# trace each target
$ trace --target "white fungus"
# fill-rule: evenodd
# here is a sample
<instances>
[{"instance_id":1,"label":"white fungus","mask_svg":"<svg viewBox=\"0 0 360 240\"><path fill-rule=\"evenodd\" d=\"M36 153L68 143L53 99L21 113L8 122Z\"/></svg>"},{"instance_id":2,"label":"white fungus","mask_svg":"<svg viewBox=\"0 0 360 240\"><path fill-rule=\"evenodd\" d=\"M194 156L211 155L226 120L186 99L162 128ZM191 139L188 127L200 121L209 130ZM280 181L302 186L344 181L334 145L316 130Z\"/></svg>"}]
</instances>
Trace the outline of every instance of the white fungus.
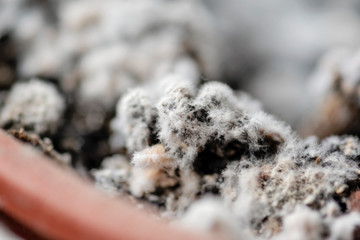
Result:
<instances>
[{"instance_id":1,"label":"white fungus","mask_svg":"<svg viewBox=\"0 0 360 240\"><path fill-rule=\"evenodd\" d=\"M344 239L357 239L360 235L360 214L357 212L353 212L346 215L342 216L338 218L332 223L330 231L331 231L331 236L330 234L329 240Z\"/></svg>"},{"instance_id":2,"label":"white fungus","mask_svg":"<svg viewBox=\"0 0 360 240\"><path fill-rule=\"evenodd\" d=\"M285 239L290 236L295 239L322 239L327 233L332 221L342 215L349 203L346 194L358 177L359 171L357 160L360 153L360 141L355 137L348 136L327 138L321 141L315 137L300 139L289 126L263 111L258 103L245 94L235 93L226 85L216 82L205 83L198 90L193 82L179 75L171 77L164 86L163 96L156 91L145 94L145 89L135 89L128 92L118 103L117 115L113 121L114 133L112 143L124 146L131 155L131 175L126 182L130 193L134 196L158 205L166 217L175 219L184 216L185 222L197 221L195 215L206 220L196 225L198 229L211 230L215 225L223 233L239 236L260 236L266 238ZM225 210L220 210L208 201L193 203L200 197L213 194L223 201ZM238 232L231 230L233 226L241 226ZM230 211L232 216L225 216L226 211Z\"/></svg>"},{"instance_id":3,"label":"white fungus","mask_svg":"<svg viewBox=\"0 0 360 240\"><path fill-rule=\"evenodd\" d=\"M181 219L180 222L183 226L187 227L196 231L202 231L215 233L231 239L235 239L244 238L249 239L250 236L245 234L246 233L241 233L241 226L237 225L234 217L229 210L218 199L214 199L209 197L206 197L202 199L193 203Z\"/></svg>"},{"instance_id":4,"label":"white fungus","mask_svg":"<svg viewBox=\"0 0 360 240\"><path fill-rule=\"evenodd\" d=\"M320 215L316 212L306 207L298 206L293 213L288 216L284 219L284 229L281 234L274 239L279 240L286 239L299 240L306 239L310 240L314 240L321 239L321 235L323 231L323 227Z\"/></svg>"},{"instance_id":5,"label":"white fungus","mask_svg":"<svg viewBox=\"0 0 360 240\"><path fill-rule=\"evenodd\" d=\"M1 112L1 125L9 124L16 125L30 129L39 134L46 132L54 133L61 121L62 115L65 109L65 103L64 99L54 86L50 83L45 82L37 79L33 79L27 82L18 83L11 89L5 104Z\"/></svg>"},{"instance_id":6,"label":"white fungus","mask_svg":"<svg viewBox=\"0 0 360 240\"><path fill-rule=\"evenodd\" d=\"M112 121L111 126L114 133L111 140L112 147L116 149L121 146L126 142L126 146L128 151L132 152L143 149L149 145L151 140L151 131L154 127L156 116L156 109L151 105L151 101L143 89L137 89L132 91L131 91L123 97L117 106L117 114L114 120Z\"/></svg>"},{"instance_id":7,"label":"white fungus","mask_svg":"<svg viewBox=\"0 0 360 240\"><path fill-rule=\"evenodd\" d=\"M353 209L350 195L358 190L359 178L360 140L353 136L329 136L333 134L359 133L360 83L360 54L350 49L333 51L323 59L307 90L302 83L316 55L339 43L351 46L359 39L359 20L355 8L350 7L356 0L324 4L314 3L310 0L294 4L281 0L271 3L251 1L240 1L243 8L233 8L239 1L166 0L76 1L45 1L7 0L0 2L0 37L4 47L0 46L0 53L14 45L16 49L0 56L0 125L13 133L49 135L55 137L54 146L72 150L75 156L75 166L90 162L91 173L96 186L112 194L129 195L140 203L147 202L157 206L161 216L190 228L236 239L321 239L358 239L360 234L360 217ZM320 120L307 126L320 127L321 131L309 130L318 135L302 139L285 123L264 111L261 103L242 91L234 91L223 83L212 81L220 77L232 85L238 85L258 94L266 108L295 124L303 113L312 110ZM34 77L51 79L56 85L40 80ZM218 28L229 25L225 20L235 20L225 29ZM325 16L332 21L322 21L320 15ZM280 4L287 6L287 11L281 11ZM299 21L305 14L307 22ZM333 31L343 25L342 31ZM320 36L316 29L322 29ZM284 101L286 97L293 102Z\"/></svg>"}]
</instances>

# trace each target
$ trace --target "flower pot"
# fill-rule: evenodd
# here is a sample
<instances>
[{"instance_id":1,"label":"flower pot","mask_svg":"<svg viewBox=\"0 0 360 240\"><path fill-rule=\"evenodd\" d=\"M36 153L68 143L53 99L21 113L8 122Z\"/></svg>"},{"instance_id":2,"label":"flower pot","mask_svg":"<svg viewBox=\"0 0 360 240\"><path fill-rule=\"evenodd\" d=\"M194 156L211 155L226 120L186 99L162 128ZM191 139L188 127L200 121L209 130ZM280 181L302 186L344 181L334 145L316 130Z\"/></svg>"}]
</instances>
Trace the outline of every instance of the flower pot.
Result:
<instances>
[{"instance_id":1,"label":"flower pot","mask_svg":"<svg viewBox=\"0 0 360 240\"><path fill-rule=\"evenodd\" d=\"M79 177L74 171L61 168L31 147L21 143L0 129L0 200L2 211L15 220L40 236L51 239L128 239L211 239L211 237L183 230L179 227L171 226L152 217L137 209L128 202L108 196L97 189L90 183Z\"/></svg>"}]
</instances>

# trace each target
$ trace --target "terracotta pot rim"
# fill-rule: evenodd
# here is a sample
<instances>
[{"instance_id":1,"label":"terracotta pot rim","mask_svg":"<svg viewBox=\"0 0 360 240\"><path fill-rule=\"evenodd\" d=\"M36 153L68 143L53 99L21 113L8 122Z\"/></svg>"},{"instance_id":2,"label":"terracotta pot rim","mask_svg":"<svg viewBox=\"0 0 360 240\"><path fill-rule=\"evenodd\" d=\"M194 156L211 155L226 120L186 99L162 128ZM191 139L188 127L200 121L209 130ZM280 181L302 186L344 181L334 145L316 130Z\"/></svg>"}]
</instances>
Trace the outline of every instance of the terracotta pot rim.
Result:
<instances>
[{"instance_id":1,"label":"terracotta pot rim","mask_svg":"<svg viewBox=\"0 0 360 240\"><path fill-rule=\"evenodd\" d=\"M205 235L186 231L183 229L165 224L138 210L127 202L110 197L82 179L71 171L62 169L38 152L15 139L0 129L0 203L4 212L40 235L53 239L154 239L158 240L165 239L215 239L214 236Z\"/></svg>"}]
</instances>

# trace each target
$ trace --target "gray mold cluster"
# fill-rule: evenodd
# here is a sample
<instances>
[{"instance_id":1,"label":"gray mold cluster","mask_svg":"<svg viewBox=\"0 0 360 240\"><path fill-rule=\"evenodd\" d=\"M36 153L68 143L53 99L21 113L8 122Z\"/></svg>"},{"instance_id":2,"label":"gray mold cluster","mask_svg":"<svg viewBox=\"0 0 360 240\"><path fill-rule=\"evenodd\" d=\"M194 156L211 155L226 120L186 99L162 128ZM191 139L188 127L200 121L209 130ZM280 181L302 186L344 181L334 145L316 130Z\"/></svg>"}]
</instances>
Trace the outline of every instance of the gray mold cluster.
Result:
<instances>
[{"instance_id":1,"label":"gray mold cluster","mask_svg":"<svg viewBox=\"0 0 360 240\"><path fill-rule=\"evenodd\" d=\"M113 125L114 136L122 135L122 140L117 144L124 144L132 155L131 165L129 175L119 185L112 183L98 184L104 188L122 188L120 192L128 191L135 197L144 199L159 206L164 216L180 220L184 225L191 225L196 222L199 229L225 232L236 239L244 237L282 239L293 235L298 239L325 239L349 233L333 231L332 226L338 224L338 218L346 217L351 208L349 194L357 189L360 171L358 161L360 154L360 141L355 137L348 136L340 137L335 136L320 140L315 137L301 139L289 126L266 113L246 95L234 92L224 84L216 82L205 83L198 89L189 81L174 77L177 81L169 82L162 97L146 95L144 89L135 89L124 96L119 102L117 115L113 121L121 124ZM95 172L96 179L112 179L112 175L108 175L109 168L105 167ZM203 217L197 214L211 208L207 224L201 222ZM209 195L216 199L198 203L197 200ZM353 222L360 221L360 215L352 213ZM312 220L311 224L306 222L307 217ZM242 227L236 231L233 225ZM356 225L353 224L351 230L355 231ZM120 168L112 171L124 171ZM300 223L295 225L297 217Z\"/></svg>"}]
</instances>

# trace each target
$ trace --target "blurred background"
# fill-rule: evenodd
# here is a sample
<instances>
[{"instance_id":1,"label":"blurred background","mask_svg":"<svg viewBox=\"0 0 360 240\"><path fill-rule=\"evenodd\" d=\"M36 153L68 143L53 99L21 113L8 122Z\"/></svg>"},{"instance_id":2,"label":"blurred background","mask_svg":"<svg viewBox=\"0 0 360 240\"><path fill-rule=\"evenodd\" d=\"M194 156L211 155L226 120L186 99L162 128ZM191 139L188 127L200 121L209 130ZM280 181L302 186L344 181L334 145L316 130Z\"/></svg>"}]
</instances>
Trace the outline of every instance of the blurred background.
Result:
<instances>
[{"instance_id":1,"label":"blurred background","mask_svg":"<svg viewBox=\"0 0 360 240\"><path fill-rule=\"evenodd\" d=\"M243 88L261 101L267 110L290 123L295 127L312 106L311 103L315 101L310 94L312 83L309 83L317 67L318 63L324 54L336 48L348 48L356 50L360 42L360 2L355 0L338 1L334 0L329 1L317 0L288 1L284 0L266 1L225 0L220 2L215 0L210 4L214 14L222 26L223 36L221 40L223 48L222 52L223 68L231 84Z\"/></svg>"},{"instance_id":2,"label":"blurred background","mask_svg":"<svg viewBox=\"0 0 360 240\"><path fill-rule=\"evenodd\" d=\"M212 80L225 81L234 88L246 91L262 102L266 110L291 124L295 128L299 126L302 119L318 105L311 90L313 86L312 77L316 71L320 58L333 49L346 48L355 51L360 43L360 2L356 0L304 0L298 1L276 0L271 1L263 0L252 1L238 0L196 0L106 1L1 0L0 5L0 87L4 92L17 80L40 77L56 83L65 93L77 93L72 97L86 106L93 106L93 101L109 110L116 100L127 89L159 77L170 69L190 69L196 65L198 77L203 81ZM96 116L97 110L92 110Z\"/></svg>"}]
</instances>

